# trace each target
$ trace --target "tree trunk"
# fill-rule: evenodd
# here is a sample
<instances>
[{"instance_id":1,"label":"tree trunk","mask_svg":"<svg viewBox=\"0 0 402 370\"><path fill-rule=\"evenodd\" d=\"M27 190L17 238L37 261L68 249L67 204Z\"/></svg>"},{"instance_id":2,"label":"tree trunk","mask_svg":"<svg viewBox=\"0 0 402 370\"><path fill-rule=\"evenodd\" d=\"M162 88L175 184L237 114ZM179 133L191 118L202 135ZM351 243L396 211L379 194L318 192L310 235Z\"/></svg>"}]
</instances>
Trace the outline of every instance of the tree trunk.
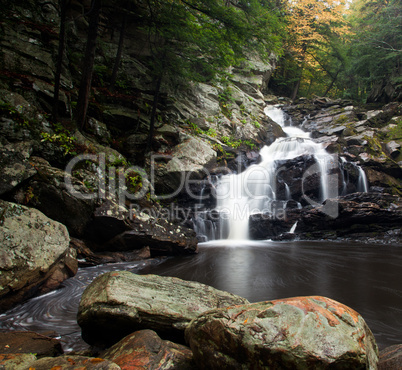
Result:
<instances>
[{"instance_id":1,"label":"tree trunk","mask_svg":"<svg viewBox=\"0 0 402 370\"><path fill-rule=\"evenodd\" d=\"M300 76L294 86L293 91L291 96L291 100L294 101L296 99L300 86L301 80L301 76Z\"/></svg>"},{"instance_id":2,"label":"tree trunk","mask_svg":"<svg viewBox=\"0 0 402 370\"><path fill-rule=\"evenodd\" d=\"M156 113L157 108L159 99L160 89L163 77L163 73L161 73L158 78L156 83L156 87L154 97L151 115L151 118L149 131L147 143L147 152L151 150L154 130L155 125Z\"/></svg>"},{"instance_id":3,"label":"tree trunk","mask_svg":"<svg viewBox=\"0 0 402 370\"><path fill-rule=\"evenodd\" d=\"M329 92L332 88L337 79L337 77L340 72L340 70L338 70L334 76L333 75L332 80L330 84L326 90L323 96L325 97Z\"/></svg>"},{"instance_id":4,"label":"tree trunk","mask_svg":"<svg viewBox=\"0 0 402 370\"><path fill-rule=\"evenodd\" d=\"M101 0L92 0L90 16L87 42L82 71L82 75L79 92L76 111L76 121L78 126L82 130L84 129L91 87L96 47L96 41L98 34L99 17L101 5Z\"/></svg>"},{"instance_id":5,"label":"tree trunk","mask_svg":"<svg viewBox=\"0 0 402 370\"><path fill-rule=\"evenodd\" d=\"M64 54L65 44L65 37L66 11L67 5L66 0L60 0L60 23L59 38L58 53L56 69L54 89L53 106L53 121L56 122L59 120L59 95L60 89L61 73Z\"/></svg>"},{"instance_id":6,"label":"tree trunk","mask_svg":"<svg viewBox=\"0 0 402 370\"><path fill-rule=\"evenodd\" d=\"M124 14L123 19L123 21L120 32L119 39L118 49L116 55L112 74L109 88L112 90L115 88L115 83L117 78L117 74L120 64L122 53L123 47L126 28L127 22L127 14Z\"/></svg>"}]
</instances>

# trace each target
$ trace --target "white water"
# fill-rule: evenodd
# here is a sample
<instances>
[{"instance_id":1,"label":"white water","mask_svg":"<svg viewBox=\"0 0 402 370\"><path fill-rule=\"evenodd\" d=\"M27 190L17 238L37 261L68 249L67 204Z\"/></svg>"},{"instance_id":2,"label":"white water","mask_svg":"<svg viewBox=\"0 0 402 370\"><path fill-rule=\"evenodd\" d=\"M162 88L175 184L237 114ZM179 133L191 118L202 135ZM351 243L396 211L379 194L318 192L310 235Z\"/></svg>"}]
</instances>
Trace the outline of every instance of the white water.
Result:
<instances>
[{"instance_id":1,"label":"white water","mask_svg":"<svg viewBox=\"0 0 402 370\"><path fill-rule=\"evenodd\" d=\"M248 238L249 233L248 218L255 213L272 213L272 202L279 200L287 201L284 199L277 199L276 185L278 168L276 162L280 160L288 160L304 155L314 155L317 165L312 167L310 175L318 173L321 179L321 202L334 195L334 186L329 186L328 171L333 167L335 160L332 155L327 153L321 144L315 142L310 138L310 134L296 127L285 126L285 115L281 109L270 106L265 109L265 113L282 127L288 137L278 139L269 146L264 146L260 152L261 160L259 164L251 166L242 173L222 176L217 183L217 209L220 213L220 239L226 239L243 240ZM291 195L287 184L286 199Z\"/></svg>"},{"instance_id":2,"label":"white water","mask_svg":"<svg viewBox=\"0 0 402 370\"><path fill-rule=\"evenodd\" d=\"M358 166L359 174L359 178L357 187L357 191L360 192L368 192L368 187L369 187L367 178L365 173L362 167Z\"/></svg>"},{"instance_id":3,"label":"white water","mask_svg":"<svg viewBox=\"0 0 402 370\"><path fill-rule=\"evenodd\" d=\"M289 232L289 233L293 233L292 234L295 232L298 222L298 221L296 221L291 228Z\"/></svg>"}]
</instances>

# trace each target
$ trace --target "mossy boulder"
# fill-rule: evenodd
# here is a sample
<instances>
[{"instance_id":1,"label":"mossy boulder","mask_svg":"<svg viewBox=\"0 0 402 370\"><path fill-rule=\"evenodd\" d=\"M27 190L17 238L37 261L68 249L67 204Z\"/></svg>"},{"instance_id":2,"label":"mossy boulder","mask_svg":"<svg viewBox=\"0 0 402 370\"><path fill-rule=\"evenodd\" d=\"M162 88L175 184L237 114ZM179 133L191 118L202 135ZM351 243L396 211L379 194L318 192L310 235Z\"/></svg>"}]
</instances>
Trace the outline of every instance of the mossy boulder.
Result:
<instances>
[{"instance_id":1,"label":"mossy boulder","mask_svg":"<svg viewBox=\"0 0 402 370\"><path fill-rule=\"evenodd\" d=\"M186 338L194 354L194 359L199 369L223 368L240 369L323 369L329 368L338 369L375 369L378 359L378 349L373 335L362 317L352 309L331 299L317 296L299 297L228 307L205 312L192 321L186 329Z\"/></svg>"}]
</instances>

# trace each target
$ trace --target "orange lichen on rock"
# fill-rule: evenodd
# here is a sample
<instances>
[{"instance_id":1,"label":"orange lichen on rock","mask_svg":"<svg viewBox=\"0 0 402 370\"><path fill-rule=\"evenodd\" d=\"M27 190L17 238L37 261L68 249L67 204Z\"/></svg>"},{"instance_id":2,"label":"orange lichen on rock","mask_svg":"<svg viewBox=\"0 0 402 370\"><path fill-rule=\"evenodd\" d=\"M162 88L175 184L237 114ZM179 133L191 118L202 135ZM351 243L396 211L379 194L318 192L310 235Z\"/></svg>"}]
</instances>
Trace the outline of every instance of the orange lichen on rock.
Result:
<instances>
[{"instance_id":1,"label":"orange lichen on rock","mask_svg":"<svg viewBox=\"0 0 402 370\"><path fill-rule=\"evenodd\" d=\"M330 326L335 326L339 324L339 319L343 321L350 321L345 318L345 314L356 323L359 321L359 313L352 309L332 299L320 296L310 296L308 297L295 297L271 301L274 305L283 304L288 304L299 308L305 313L315 313L318 320L320 315L325 318L326 318Z\"/></svg>"}]
</instances>

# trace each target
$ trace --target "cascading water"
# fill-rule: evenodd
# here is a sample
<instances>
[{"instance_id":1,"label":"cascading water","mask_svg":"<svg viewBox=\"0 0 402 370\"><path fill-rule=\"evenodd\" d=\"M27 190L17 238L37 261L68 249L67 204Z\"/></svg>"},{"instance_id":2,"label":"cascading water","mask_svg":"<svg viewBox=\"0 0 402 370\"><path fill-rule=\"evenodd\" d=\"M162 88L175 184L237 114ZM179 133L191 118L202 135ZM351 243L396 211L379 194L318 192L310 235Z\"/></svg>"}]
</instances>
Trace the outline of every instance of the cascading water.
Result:
<instances>
[{"instance_id":1,"label":"cascading water","mask_svg":"<svg viewBox=\"0 0 402 370\"><path fill-rule=\"evenodd\" d=\"M357 188L358 193L359 192L368 192L368 186L369 188L367 177L362 167L358 166L359 176Z\"/></svg>"},{"instance_id":2,"label":"cascading water","mask_svg":"<svg viewBox=\"0 0 402 370\"><path fill-rule=\"evenodd\" d=\"M260 162L249 167L244 171L237 174L223 175L213 182L216 200L216 207L212 210L201 211L197 212L194 222L196 231L200 241L207 241L219 239L244 240L249 237L249 217L257 213L264 214L274 217L280 213L284 216L288 202L292 202L292 206L302 207L300 201L317 207L322 204L326 199L333 198L356 191L361 192L368 192L368 183L363 169L357 164L327 152L321 144L314 141L309 133L304 131L297 127L292 126L292 120L286 116L282 109L274 106L267 106L265 110L265 114L281 126L287 137L279 138L269 146L264 146L260 151ZM304 183L314 178L313 189L304 189ZM295 170L302 173L302 178L294 179L291 173ZM298 181L300 190L295 194L291 192ZM352 169L354 182L350 182L348 168ZM283 177L283 172L291 174ZM290 170L286 163L291 163ZM201 203L198 208L202 209Z\"/></svg>"},{"instance_id":3,"label":"cascading water","mask_svg":"<svg viewBox=\"0 0 402 370\"><path fill-rule=\"evenodd\" d=\"M264 146L260 152L261 160L259 164L251 166L242 173L222 176L218 181L216 188L217 205L216 209L220 215L220 239L248 239L248 218L254 213L272 212L272 202L282 201L284 203L292 197L287 183L285 199L278 199L277 184L278 161L290 160L301 156L308 155L314 156L317 165L314 171L320 176L321 187L320 202L333 195L329 185L328 174L335 160L332 155L326 152L322 145L313 141L309 134L296 127L285 126L285 113L277 107L267 107L264 112L282 127L287 137L278 139L269 146Z\"/></svg>"}]
</instances>

